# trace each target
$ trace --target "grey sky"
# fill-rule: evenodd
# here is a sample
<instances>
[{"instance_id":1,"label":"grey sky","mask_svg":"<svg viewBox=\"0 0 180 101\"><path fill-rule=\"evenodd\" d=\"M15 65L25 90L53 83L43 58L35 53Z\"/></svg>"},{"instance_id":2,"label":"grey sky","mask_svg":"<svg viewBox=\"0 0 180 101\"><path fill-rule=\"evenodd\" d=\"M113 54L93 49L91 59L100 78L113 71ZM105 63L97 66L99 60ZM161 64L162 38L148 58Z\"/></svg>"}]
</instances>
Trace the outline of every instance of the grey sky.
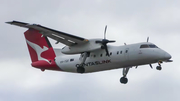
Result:
<instances>
[{"instance_id":1,"label":"grey sky","mask_svg":"<svg viewBox=\"0 0 180 101\"><path fill-rule=\"evenodd\" d=\"M178 64L180 53L179 41L180 35L180 1L176 0L150 0L146 1L142 0L50 0L52 1L44 0L0 0L0 12L1 16L0 21L1 38L0 61L0 101L19 101L23 100L30 101L47 101L51 100L74 101L84 100L89 101L108 101L112 100L117 101L132 101L130 100L139 101L150 101L154 100L159 101L179 101L180 99L179 95L180 91L180 64ZM174 61L173 63L162 63L163 68L162 71L157 71L155 68L157 64L153 64L154 69L152 69L148 66L140 66L138 69L132 68L128 74L129 82L125 85L119 84L119 79L122 75L122 70L120 69L87 74L78 74L50 71L43 72L30 66L31 62L25 41L23 33L26 29L6 24L3 22L15 20L40 24L54 29L70 33L79 36L87 38L103 38L104 25L108 25L107 36L108 39L115 39L117 42L111 45L121 45L125 42L128 44L140 42L144 42L149 35L150 41L154 43L171 54ZM55 45L55 41L51 40L53 46L61 48L65 45L61 44Z\"/></svg>"}]
</instances>

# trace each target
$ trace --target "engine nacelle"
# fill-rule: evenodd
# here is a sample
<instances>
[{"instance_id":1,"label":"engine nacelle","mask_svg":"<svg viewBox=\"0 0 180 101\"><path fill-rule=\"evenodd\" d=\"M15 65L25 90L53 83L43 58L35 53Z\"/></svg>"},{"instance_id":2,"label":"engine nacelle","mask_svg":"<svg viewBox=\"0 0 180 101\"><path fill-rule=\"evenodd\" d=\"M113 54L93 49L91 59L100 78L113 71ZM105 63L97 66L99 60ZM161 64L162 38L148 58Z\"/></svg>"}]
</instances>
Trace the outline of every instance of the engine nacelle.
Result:
<instances>
[{"instance_id":1,"label":"engine nacelle","mask_svg":"<svg viewBox=\"0 0 180 101\"><path fill-rule=\"evenodd\" d=\"M101 39L90 39L89 42L88 42L84 44L72 46L65 46L61 51L62 53L67 54L80 54L78 53L93 51L101 48L101 44L95 42L98 40L103 40Z\"/></svg>"}]
</instances>

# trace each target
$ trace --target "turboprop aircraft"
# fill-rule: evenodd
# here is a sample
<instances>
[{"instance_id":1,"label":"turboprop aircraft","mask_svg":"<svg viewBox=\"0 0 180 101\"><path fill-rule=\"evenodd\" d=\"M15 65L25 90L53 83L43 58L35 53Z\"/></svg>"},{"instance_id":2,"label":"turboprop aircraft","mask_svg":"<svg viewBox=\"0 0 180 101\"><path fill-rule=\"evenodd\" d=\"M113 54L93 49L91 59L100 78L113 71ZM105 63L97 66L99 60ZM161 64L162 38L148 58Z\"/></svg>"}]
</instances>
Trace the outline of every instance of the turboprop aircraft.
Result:
<instances>
[{"instance_id":1,"label":"turboprop aircraft","mask_svg":"<svg viewBox=\"0 0 180 101\"><path fill-rule=\"evenodd\" d=\"M149 38L148 37L147 42L144 42L120 46L113 46L108 44L116 41L106 39L106 33L107 25L105 28L104 35L104 39L88 39L77 36L45 27L38 24L32 24L16 21L6 22L6 23L22 27L29 28L24 34L27 44L31 59L32 63L31 64L33 67L41 69L42 71L47 70L52 70L68 72L77 73L88 73L101 71L114 69L123 68L123 75L120 79L121 83L125 84L128 82L127 75L130 68L134 66L137 68L140 65L144 65L148 64L152 68L153 68L151 64L158 63L157 70L162 70L161 63L166 62L172 62L170 54L159 48L155 44L148 42ZM57 41L56 44L61 43L67 45L61 49L54 49L51 45L47 37L51 38Z\"/></svg>"}]
</instances>

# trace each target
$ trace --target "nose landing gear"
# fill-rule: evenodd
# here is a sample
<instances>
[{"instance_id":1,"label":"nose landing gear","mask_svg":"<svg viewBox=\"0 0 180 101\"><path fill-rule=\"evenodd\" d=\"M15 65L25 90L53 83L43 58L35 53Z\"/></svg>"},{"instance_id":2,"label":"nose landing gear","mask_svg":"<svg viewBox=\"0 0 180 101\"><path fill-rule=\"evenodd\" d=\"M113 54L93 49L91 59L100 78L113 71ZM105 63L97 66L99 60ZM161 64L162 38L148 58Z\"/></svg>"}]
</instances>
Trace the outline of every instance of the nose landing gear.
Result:
<instances>
[{"instance_id":1,"label":"nose landing gear","mask_svg":"<svg viewBox=\"0 0 180 101\"><path fill-rule=\"evenodd\" d=\"M161 66L157 66L156 69L158 70L162 70L162 67Z\"/></svg>"},{"instance_id":2,"label":"nose landing gear","mask_svg":"<svg viewBox=\"0 0 180 101\"><path fill-rule=\"evenodd\" d=\"M158 65L156 68L158 70L162 70L161 63L162 63L164 62L160 61L159 60Z\"/></svg>"}]
</instances>

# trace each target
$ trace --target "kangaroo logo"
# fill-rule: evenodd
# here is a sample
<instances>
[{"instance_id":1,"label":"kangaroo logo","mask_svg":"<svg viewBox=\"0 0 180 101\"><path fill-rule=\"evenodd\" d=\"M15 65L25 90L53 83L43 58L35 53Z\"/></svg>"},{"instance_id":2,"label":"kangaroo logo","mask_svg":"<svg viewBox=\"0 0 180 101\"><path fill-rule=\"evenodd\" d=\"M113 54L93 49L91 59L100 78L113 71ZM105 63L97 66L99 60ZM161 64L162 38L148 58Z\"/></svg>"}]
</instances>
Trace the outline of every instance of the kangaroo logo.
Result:
<instances>
[{"instance_id":1,"label":"kangaroo logo","mask_svg":"<svg viewBox=\"0 0 180 101\"><path fill-rule=\"evenodd\" d=\"M29 45L36 51L38 58L38 60L42 60L46 61L50 64L51 64L48 60L42 57L41 58L41 53L48 50L49 49L45 46L44 45L42 49L39 45L38 45L27 40L26 40Z\"/></svg>"}]
</instances>

